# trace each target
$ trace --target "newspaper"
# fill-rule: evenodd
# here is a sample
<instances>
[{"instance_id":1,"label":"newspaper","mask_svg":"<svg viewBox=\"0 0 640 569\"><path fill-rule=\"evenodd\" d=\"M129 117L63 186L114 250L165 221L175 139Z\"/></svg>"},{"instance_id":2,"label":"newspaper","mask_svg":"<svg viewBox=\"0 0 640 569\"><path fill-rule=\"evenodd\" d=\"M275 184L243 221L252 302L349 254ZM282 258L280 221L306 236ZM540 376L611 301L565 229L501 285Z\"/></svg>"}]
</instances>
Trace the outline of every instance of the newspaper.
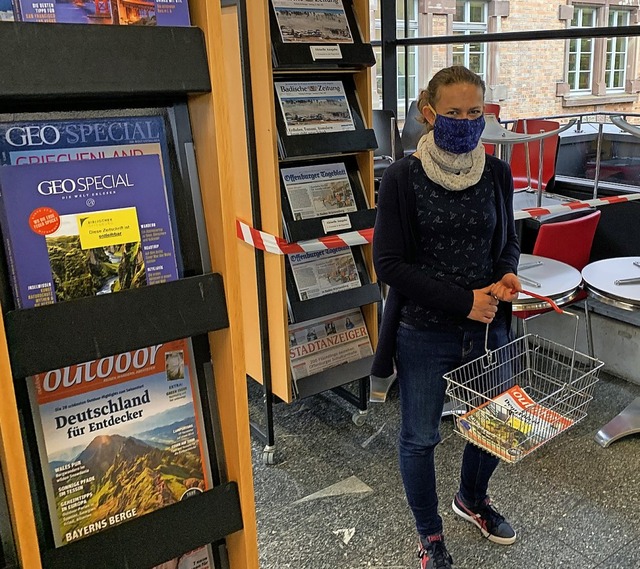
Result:
<instances>
[{"instance_id":1,"label":"newspaper","mask_svg":"<svg viewBox=\"0 0 640 569\"><path fill-rule=\"evenodd\" d=\"M297 253L288 255L296 286L301 300L305 300L349 289L360 287L361 283L353 254L349 246L339 248L303 253Z\"/></svg>"},{"instance_id":2,"label":"newspaper","mask_svg":"<svg viewBox=\"0 0 640 569\"><path fill-rule=\"evenodd\" d=\"M520 386L516 385L477 408L457 418L458 430L475 443L508 462L515 462L541 445L573 425L573 420L537 403Z\"/></svg>"},{"instance_id":3,"label":"newspaper","mask_svg":"<svg viewBox=\"0 0 640 569\"><path fill-rule=\"evenodd\" d=\"M276 81L274 85L285 123L287 136L336 132L353 131L355 127L342 81L304 81L300 82Z\"/></svg>"},{"instance_id":4,"label":"newspaper","mask_svg":"<svg viewBox=\"0 0 640 569\"><path fill-rule=\"evenodd\" d=\"M353 37L347 19L342 0L271 0L283 43L353 43Z\"/></svg>"},{"instance_id":5,"label":"newspaper","mask_svg":"<svg viewBox=\"0 0 640 569\"><path fill-rule=\"evenodd\" d=\"M153 569L215 569L215 565L213 561L213 557L210 551L210 546L204 546L202 547L182 555L172 560L163 563L152 568Z\"/></svg>"},{"instance_id":6,"label":"newspaper","mask_svg":"<svg viewBox=\"0 0 640 569\"><path fill-rule=\"evenodd\" d=\"M304 322L289 325L290 362L293 379L297 380L349 362L356 361L365 357L372 355L372 348L360 307Z\"/></svg>"},{"instance_id":7,"label":"newspaper","mask_svg":"<svg viewBox=\"0 0 640 569\"><path fill-rule=\"evenodd\" d=\"M357 209L351 184L344 163L333 163L329 164L313 165L296 168L281 168L281 174L294 219L299 220L319 217L356 211Z\"/></svg>"}]
</instances>

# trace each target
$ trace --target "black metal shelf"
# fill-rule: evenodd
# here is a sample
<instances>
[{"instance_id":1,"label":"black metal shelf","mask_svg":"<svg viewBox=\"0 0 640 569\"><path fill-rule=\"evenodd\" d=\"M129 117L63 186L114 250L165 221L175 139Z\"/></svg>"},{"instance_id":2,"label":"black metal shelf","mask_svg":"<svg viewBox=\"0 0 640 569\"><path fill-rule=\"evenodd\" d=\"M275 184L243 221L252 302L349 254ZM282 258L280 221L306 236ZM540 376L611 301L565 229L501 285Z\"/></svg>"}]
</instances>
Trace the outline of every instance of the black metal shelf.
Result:
<instances>
[{"instance_id":1,"label":"black metal shelf","mask_svg":"<svg viewBox=\"0 0 640 569\"><path fill-rule=\"evenodd\" d=\"M198 27L101 26L97 25L8 22L0 22L0 74L2 78L0 101L52 101L58 99L125 99L174 96L211 91L204 36Z\"/></svg>"},{"instance_id":2,"label":"black metal shelf","mask_svg":"<svg viewBox=\"0 0 640 569\"><path fill-rule=\"evenodd\" d=\"M195 496L139 517L56 549L42 550L43 569L109 569L129 567L140 569L148 569L191 550L217 541L243 528L238 489L236 482L229 482Z\"/></svg>"},{"instance_id":3,"label":"black metal shelf","mask_svg":"<svg viewBox=\"0 0 640 569\"><path fill-rule=\"evenodd\" d=\"M350 42L332 42L323 40L319 43L314 43L312 38L305 42L289 42L283 41L273 5L270 6L270 31L272 42L272 57L274 72L284 69L317 73L324 70L339 71L357 71L375 65L375 56L371 44L362 42L360 27L355 16L352 0L344 0L343 6L352 37ZM321 56L317 59L317 54L314 50L326 48L333 50L333 55L326 59Z\"/></svg>"},{"instance_id":4,"label":"black metal shelf","mask_svg":"<svg viewBox=\"0 0 640 569\"><path fill-rule=\"evenodd\" d=\"M294 242L319 238L334 234L373 228L375 223L377 209L371 207L370 209L360 210L354 212L340 213L322 218L313 218L301 220L285 221L287 235L290 241ZM325 231L324 222L336 218L349 219L349 229L344 229L332 231Z\"/></svg>"},{"instance_id":5,"label":"black metal shelf","mask_svg":"<svg viewBox=\"0 0 640 569\"><path fill-rule=\"evenodd\" d=\"M303 398L321 393L321 392L340 387L348 383L368 376L370 372L373 356L367 356L367 357L351 362L337 366L319 373L304 378L298 379L295 383L299 398Z\"/></svg>"},{"instance_id":6,"label":"black metal shelf","mask_svg":"<svg viewBox=\"0 0 640 569\"><path fill-rule=\"evenodd\" d=\"M69 301L28 309L10 311L4 316L13 377L17 379L87 361L173 340L194 336L227 327L228 320L222 276L212 273L115 293Z\"/></svg>"},{"instance_id":7,"label":"black metal shelf","mask_svg":"<svg viewBox=\"0 0 640 569\"><path fill-rule=\"evenodd\" d=\"M301 322L317 318L341 311L364 306L368 304L379 302L381 298L379 286L375 283L368 283L356 288L342 291L302 301L289 299L290 308L295 322Z\"/></svg>"}]
</instances>

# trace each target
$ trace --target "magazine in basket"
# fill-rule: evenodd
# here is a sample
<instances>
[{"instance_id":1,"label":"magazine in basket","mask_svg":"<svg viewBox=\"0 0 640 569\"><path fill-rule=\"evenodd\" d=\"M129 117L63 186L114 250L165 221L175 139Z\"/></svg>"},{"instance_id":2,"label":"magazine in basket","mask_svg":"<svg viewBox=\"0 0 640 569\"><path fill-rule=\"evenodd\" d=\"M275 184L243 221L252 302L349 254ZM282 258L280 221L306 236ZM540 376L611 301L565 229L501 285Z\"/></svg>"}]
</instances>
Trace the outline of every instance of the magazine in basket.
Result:
<instances>
[{"instance_id":1,"label":"magazine in basket","mask_svg":"<svg viewBox=\"0 0 640 569\"><path fill-rule=\"evenodd\" d=\"M361 282L354 257L350 247L346 246L338 248L304 253L295 253L288 256L300 300L305 300L354 288L361 287Z\"/></svg>"},{"instance_id":2,"label":"magazine in basket","mask_svg":"<svg viewBox=\"0 0 640 569\"><path fill-rule=\"evenodd\" d=\"M534 401L518 384L503 393L457 418L457 428L461 434L478 445L508 462L515 462L572 425L574 421Z\"/></svg>"},{"instance_id":3,"label":"magazine in basket","mask_svg":"<svg viewBox=\"0 0 640 569\"><path fill-rule=\"evenodd\" d=\"M172 230L160 160L157 155L0 167L0 219L14 296L20 309L176 280L178 273Z\"/></svg>"},{"instance_id":4,"label":"magazine in basket","mask_svg":"<svg viewBox=\"0 0 640 569\"><path fill-rule=\"evenodd\" d=\"M373 354L372 347L360 307L350 310L328 315L315 319L289 325L289 338L290 362L293 379L297 380L343 364L358 360Z\"/></svg>"},{"instance_id":5,"label":"magazine in basket","mask_svg":"<svg viewBox=\"0 0 640 569\"><path fill-rule=\"evenodd\" d=\"M196 380L189 340L178 340L38 374L28 380L29 393L55 544L60 546L169 505L203 491L211 485Z\"/></svg>"}]
</instances>

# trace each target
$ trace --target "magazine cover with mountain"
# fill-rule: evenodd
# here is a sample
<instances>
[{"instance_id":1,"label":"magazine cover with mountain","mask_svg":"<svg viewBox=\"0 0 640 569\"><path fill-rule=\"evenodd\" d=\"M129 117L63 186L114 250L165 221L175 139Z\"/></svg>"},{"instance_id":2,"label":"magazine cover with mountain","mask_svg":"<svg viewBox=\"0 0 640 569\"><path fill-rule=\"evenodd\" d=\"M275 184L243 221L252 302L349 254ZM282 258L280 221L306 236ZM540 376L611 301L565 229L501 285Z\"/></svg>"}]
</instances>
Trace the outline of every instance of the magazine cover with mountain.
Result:
<instances>
[{"instance_id":1,"label":"magazine cover with mountain","mask_svg":"<svg viewBox=\"0 0 640 569\"><path fill-rule=\"evenodd\" d=\"M131 157L0 167L0 221L14 295L18 308L32 307L176 280L178 273L172 230L160 161L156 154Z\"/></svg>"},{"instance_id":2,"label":"magazine cover with mountain","mask_svg":"<svg viewBox=\"0 0 640 569\"><path fill-rule=\"evenodd\" d=\"M178 340L38 374L27 381L56 547L64 545L126 521L149 513L201 492L209 487L210 474L208 468L190 346L189 340Z\"/></svg>"},{"instance_id":3,"label":"magazine cover with mountain","mask_svg":"<svg viewBox=\"0 0 640 569\"><path fill-rule=\"evenodd\" d=\"M126 25L190 26L188 0L146 0L142 1L122 0L50 0L46 1L36 0L14 0L17 7L18 18L22 21L31 22Z\"/></svg>"}]
</instances>

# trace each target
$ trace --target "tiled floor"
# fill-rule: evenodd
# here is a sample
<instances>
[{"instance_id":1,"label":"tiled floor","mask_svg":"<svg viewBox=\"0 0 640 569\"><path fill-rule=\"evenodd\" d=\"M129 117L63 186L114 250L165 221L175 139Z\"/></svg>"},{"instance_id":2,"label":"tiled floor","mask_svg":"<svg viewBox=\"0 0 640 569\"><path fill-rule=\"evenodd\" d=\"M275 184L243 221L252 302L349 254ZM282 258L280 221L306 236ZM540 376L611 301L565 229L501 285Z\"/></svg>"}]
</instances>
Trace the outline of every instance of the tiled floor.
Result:
<instances>
[{"instance_id":1,"label":"tiled floor","mask_svg":"<svg viewBox=\"0 0 640 569\"><path fill-rule=\"evenodd\" d=\"M329 392L275 408L276 465L264 466L262 459L263 443L252 440L261 569L417 569L416 536L397 467L398 393L394 385L386 403L372 405L363 426L357 427L352 421L353 407ZM497 507L509 517L520 539L512 546L495 545L482 538L478 530L451 512L450 501L457 488L459 462L464 441L452 432L451 419L442 420L443 440L436 453L441 505L448 547L453 556L456 569L602 568L611 569L640 569L640 435L627 436L604 449L594 442L594 433L640 394L640 386L603 375L596 387L596 396L586 420L515 465L501 464L489 489ZM261 388L252 382L249 389L251 418L262 419Z\"/></svg>"}]
</instances>

